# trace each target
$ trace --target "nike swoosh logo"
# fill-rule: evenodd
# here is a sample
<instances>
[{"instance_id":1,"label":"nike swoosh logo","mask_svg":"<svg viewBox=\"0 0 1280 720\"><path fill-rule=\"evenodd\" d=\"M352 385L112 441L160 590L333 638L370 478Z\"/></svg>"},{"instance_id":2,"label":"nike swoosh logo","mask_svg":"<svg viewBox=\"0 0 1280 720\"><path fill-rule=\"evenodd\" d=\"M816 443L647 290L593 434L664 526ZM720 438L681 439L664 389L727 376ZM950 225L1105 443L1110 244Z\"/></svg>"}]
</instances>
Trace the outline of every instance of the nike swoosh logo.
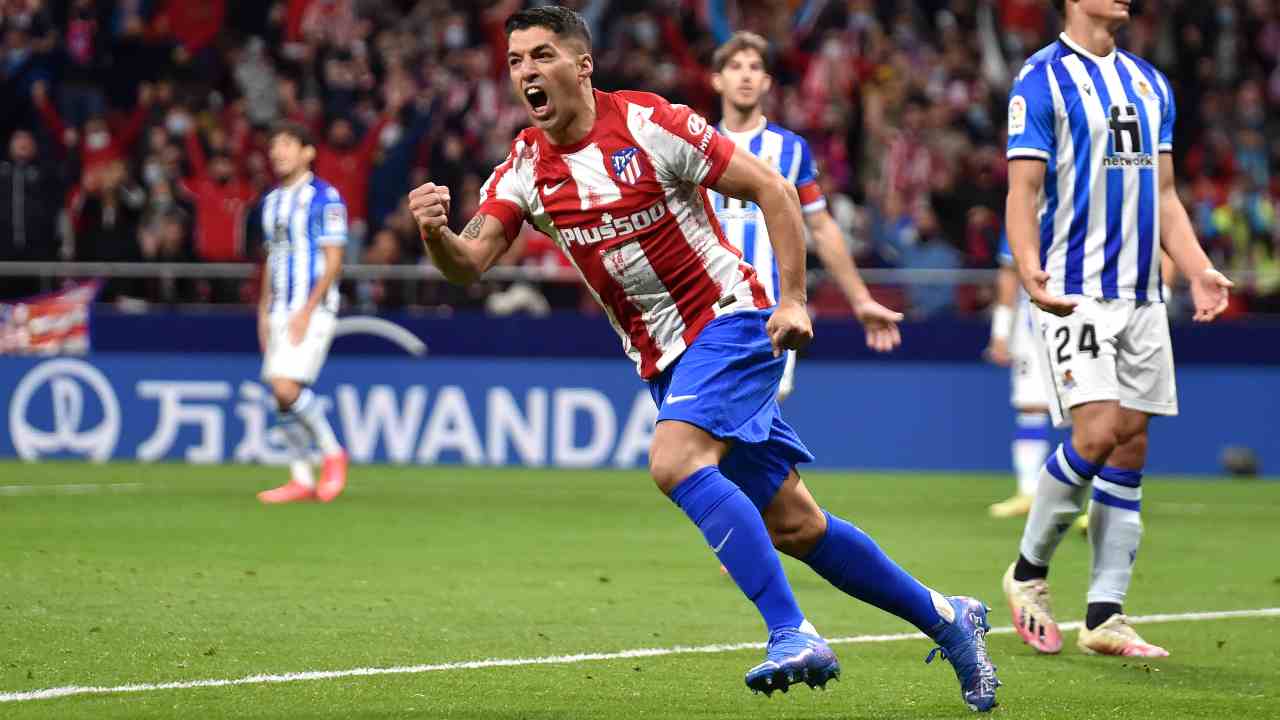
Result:
<instances>
[{"instance_id":1,"label":"nike swoosh logo","mask_svg":"<svg viewBox=\"0 0 1280 720\"><path fill-rule=\"evenodd\" d=\"M568 182L568 178L554 185L543 185L543 196L549 196L554 194L559 190Z\"/></svg>"},{"instance_id":2,"label":"nike swoosh logo","mask_svg":"<svg viewBox=\"0 0 1280 720\"><path fill-rule=\"evenodd\" d=\"M672 404L694 399L698 397L696 394L690 395L681 395L675 396L668 394L666 401L667 404Z\"/></svg>"},{"instance_id":3,"label":"nike swoosh logo","mask_svg":"<svg viewBox=\"0 0 1280 720\"><path fill-rule=\"evenodd\" d=\"M713 548L713 552L717 554L721 551L728 541L734 530L734 528L731 528L719 544Z\"/></svg>"}]
</instances>

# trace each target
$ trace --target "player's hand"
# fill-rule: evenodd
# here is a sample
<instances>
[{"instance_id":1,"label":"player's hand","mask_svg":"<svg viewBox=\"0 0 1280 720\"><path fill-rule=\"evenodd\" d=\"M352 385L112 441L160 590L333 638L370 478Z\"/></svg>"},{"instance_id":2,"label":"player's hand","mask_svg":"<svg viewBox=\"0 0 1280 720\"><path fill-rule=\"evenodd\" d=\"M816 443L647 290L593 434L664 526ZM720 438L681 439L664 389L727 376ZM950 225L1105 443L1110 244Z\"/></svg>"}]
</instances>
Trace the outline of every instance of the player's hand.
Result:
<instances>
[{"instance_id":1,"label":"player's hand","mask_svg":"<svg viewBox=\"0 0 1280 720\"><path fill-rule=\"evenodd\" d=\"M794 301L782 301L777 306L769 319L766 329L773 347L774 357L778 357L786 350L797 350L806 346L813 338L812 323L804 306Z\"/></svg>"},{"instance_id":2,"label":"player's hand","mask_svg":"<svg viewBox=\"0 0 1280 720\"><path fill-rule=\"evenodd\" d=\"M1199 322L1210 322L1220 315L1228 306L1229 289L1235 284L1213 267L1208 267L1196 277L1190 279L1190 289L1195 309L1193 320Z\"/></svg>"},{"instance_id":3,"label":"player's hand","mask_svg":"<svg viewBox=\"0 0 1280 720\"><path fill-rule=\"evenodd\" d=\"M897 324L905 318L902 313L891 310L872 299L868 298L853 308L856 317L863 326L868 347L878 352L890 352L901 344L900 332Z\"/></svg>"},{"instance_id":4,"label":"player's hand","mask_svg":"<svg viewBox=\"0 0 1280 720\"><path fill-rule=\"evenodd\" d=\"M295 346L300 344L305 337L311 317L311 312L305 309L297 312L290 316L288 323L288 330L290 342Z\"/></svg>"},{"instance_id":5,"label":"player's hand","mask_svg":"<svg viewBox=\"0 0 1280 720\"><path fill-rule=\"evenodd\" d=\"M1002 367L1008 367L1011 363L1011 356L1009 350L1007 339L999 338L992 338L988 346L984 351L983 356L987 361Z\"/></svg>"},{"instance_id":6,"label":"player's hand","mask_svg":"<svg viewBox=\"0 0 1280 720\"><path fill-rule=\"evenodd\" d=\"M1047 284L1050 278L1050 274L1042 270L1036 270L1031 277L1032 283L1024 283L1031 302L1044 311L1059 317L1064 317L1073 313L1077 301L1066 298L1054 296L1047 291Z\"/></svg>"},{"instance_id":7,"label":"player's hand","mask_svg":"<svg viewBox=\"0 0 1280 720\"><path fill-rule=\"evenodd\" d=\"M447 227L450 202L450 193L448 188L428 182L412 190L409 195L409 209L419 227L420 231L425 235L435 236L443 229Z\"/></svg>"}]
</instances>

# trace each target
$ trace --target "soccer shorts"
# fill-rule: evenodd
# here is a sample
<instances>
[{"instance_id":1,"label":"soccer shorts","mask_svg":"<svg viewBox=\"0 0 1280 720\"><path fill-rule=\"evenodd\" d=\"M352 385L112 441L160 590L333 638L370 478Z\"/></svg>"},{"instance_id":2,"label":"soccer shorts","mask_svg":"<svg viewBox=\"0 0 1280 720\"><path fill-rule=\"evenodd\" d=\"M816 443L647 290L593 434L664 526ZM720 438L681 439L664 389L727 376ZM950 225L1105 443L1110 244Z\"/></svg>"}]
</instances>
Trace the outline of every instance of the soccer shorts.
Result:
<instances>
[{"instance_id":1,"label":"soccer shorts","mask_svg":"<svg viewBox=\"0 0 1280 720\"><path fill-rule=\"evenodd\" d=\"M1050 405L1049 396L1049 384L1045 367L1045 354L1041 352L1035 338L1035 318L1028 303L1019 306L1009 341L1011 380L1011 405L1016 409L1033 408L1046 408Z\"/></svg>"},{"instance_id":2,"label":"soccer shorts","mask_svg":"<svg viewBox=\"0 0 1280 720\"><path fill-rule=\"evenodd\" d=\"M1048 365L1054 402L1049 403L1055 427L1064 427L1070 423L1069 408L1093 401L1119 401L1121 406L1155 415L1176 415L1178 411L1173 359L1166 307L1163 303L1071 296L1079 302L1071 315L1062 318L1036 309L1041 329L1040 344Z\"/></svg>"},{"instance_id":3,"label":"soccer shorts","mask_svg":"<svg viewBox=\"0 0 1280 720\"><path fill-rule=\"evenodd\" d=\"M276 313L269 318L268 343L264 357L262 376L264 380L277 378L294 380L307 386L315 381L325 360L334 335L336 320L334 313L316 309L312 314L305 336L299 344L293 344L288 337L288 316Z\"/></svg>"},{"instance_id":4,"label":"soccer shorts","mask_svg":"<svg viewBox=\"0 0 1280 720\"><path fill-rule=\"evenodd\" d=\"M657 422L669 420L685 422L699 427L718 439L733 441L719 469L747 495L761 512L767 507L796 464L814 459L792 427L782 419L776 397L786 362L785 355L775 358L765 327L772 310L740 312L722 316L706 325L681 356L648 385L659 411Z\"/></svg>"}]
</instances>

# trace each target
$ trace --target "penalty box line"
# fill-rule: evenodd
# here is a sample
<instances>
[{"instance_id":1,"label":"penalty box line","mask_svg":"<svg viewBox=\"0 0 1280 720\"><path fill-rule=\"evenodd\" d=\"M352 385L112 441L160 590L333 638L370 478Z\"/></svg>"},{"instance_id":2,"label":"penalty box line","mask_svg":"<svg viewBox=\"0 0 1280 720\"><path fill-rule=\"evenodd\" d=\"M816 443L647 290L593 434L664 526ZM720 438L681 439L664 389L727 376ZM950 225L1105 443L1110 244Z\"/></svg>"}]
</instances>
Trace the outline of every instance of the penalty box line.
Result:
<instances>
[{"instance_id":1,"label":"penalty box line","mask_svg":"<svg viewBox=\"0 0 1280 720\"><path fill-rule=\"evenodd\" d=\"M42 700L81 695L96 695L252 685L386 675L418 674L444 671L544 665L555 665L688 654L711 654L765 648L764 642L739 643L635 649L612 652L574 654L525 658L501 658L433 664L253 675L239 678L128 684L115 686L65 686L28 691L0 693L0 703ZM1241 618L1280 617L1280 608L1261 608L1249 610L1158 614L1130 617L1133 622L1141 624L1206 621ZM927 638L922 633L897 633L891 634L849 636L828 639L829 644L858 644L891 642ZM1011 634L1016 631L1011 625L992 628L988 634ZM1080 620L1059 624L1062 630L1079 629L1083 624Z\"/></svg>"}]
</instances>

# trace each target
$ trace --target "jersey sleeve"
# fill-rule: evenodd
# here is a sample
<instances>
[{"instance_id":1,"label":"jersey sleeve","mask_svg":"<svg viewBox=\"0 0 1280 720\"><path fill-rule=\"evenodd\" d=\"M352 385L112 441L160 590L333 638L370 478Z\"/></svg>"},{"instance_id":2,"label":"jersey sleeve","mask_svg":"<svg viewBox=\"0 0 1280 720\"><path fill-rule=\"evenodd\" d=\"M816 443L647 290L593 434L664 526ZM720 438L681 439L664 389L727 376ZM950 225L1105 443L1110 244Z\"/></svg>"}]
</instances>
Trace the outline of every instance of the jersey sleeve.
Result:
<instances>
[{"instance_id":1,"label":"jersey sleeve","mask_svg":"<svg viewBox=\"0 0 1280 720\"><path fill-rule=\"evenodd\" d=\"M685 105L673 105L658 97L646 121L634 105L628 120L634 135L646 146L645 151L654 163L656 171L674 180L681 180L705 186L713 185L724 172L734 151L734 143L720 134L701 116Z\"/></svg>"},{"instance_id":2,"label":"jersey sleeve","mask_svg":"<svg viewBox=\"0 0 1280 720\"><path fill-rule=\"evenodd\" d=\"M1003 267L1014 267L1014 260L1008 238L1007 233L1002 230L1000 238L1000 243L997 256L998 263Z\"/></svg>"},{"instance_id":3,"label":"jersey sleeve","mask_svg":"<svg viewBox=\"0 0 1280 720\"><path fill-rule=\"evenodd\" d=\"M1176 118L1176 105L1172 91L1163 73L1157 71L1156 76L1159 86L1159 90L1163 99L1158 148L1159 152L1173 152L1173 145L1174 126Z\"/></svg>"},{"instance_id":4,"label":"jersey sleeve","mask_svg":"<svg viewBox=\"0 0 1280 720\"><path fill-rule=\"evenodd\" d=\"M803 212L808 213L825 210L827 206L825 198L817 182L818 172L808 143L802 138L797 137L798 149L800 153L800 162L795 182Z\"/></svg>"},{"instance_id":5,"label":"jersey sleeve","mask_svg":"<svg viewBox=\"0 0 1280 720\"><path fill-rule=\"evenodd\" d=\"M326 187L322 192L318 193L312 204L312 210L310 234L318 246L341 246L346 244L348 240L347 213L346 208L337 190L332 187Z\"/></svg>"},{"instance_id":6,"label":"jersey sleeve","mask_svg":"<svg viewBox=\"0 0 1280 720\"><path fill-rule=\"evenodd\" d=\"M1054 125L1054 106L1048 83L1048 70L1045 64L1025 66L1011 91L1008 109L1008 134L1007 159L1028 158L1049 161L1055 148Z\"/></svg>"},{"instance_id":7,"label":"jersey sleeve","mask_svg":"<svg viewBox=\"0 0 1280 720\"><path fill-rule=\"evenodd\" d=\"M480 189L480 199L476 214L491 215L501 222L508 242L512 241L519 233L525 219L530 213L529 188L526 176L532 174L526 172L534 161L535 149L522 134L513 143L510 153L502 164L498 165Z\"/></svg>"}]
</instances>

